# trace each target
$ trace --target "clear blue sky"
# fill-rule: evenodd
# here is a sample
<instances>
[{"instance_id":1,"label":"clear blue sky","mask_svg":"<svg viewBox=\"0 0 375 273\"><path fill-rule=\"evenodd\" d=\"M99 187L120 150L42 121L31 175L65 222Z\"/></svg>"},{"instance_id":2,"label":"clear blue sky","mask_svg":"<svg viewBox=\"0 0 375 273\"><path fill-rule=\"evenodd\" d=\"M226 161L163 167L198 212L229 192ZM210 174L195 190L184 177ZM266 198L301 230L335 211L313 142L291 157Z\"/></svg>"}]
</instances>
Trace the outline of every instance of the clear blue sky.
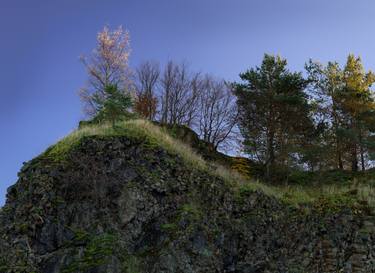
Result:
<instances>
[{"instance_id":1,"label":"clear blue sky","mask_svg":"<svg viewBox=\"0 0 375 273\"><path fill-rule=\"evenodd\" d=\"M6 188L17 180L17 174L24 161L28 161L75 128L83 117L77 91L85 82L86 74L77 57L82 53L89 53L95 45L96 34L106 23L115 28L121 24L131 32L133 53L130 64L135 65L143 60L151 59L164 62L170 59L188 61L193 69L214 74L230 80L237 79L237 74L249 67L259 64L265 52L279 54L288 59L291 69L302 70L305 62L310 58L322 61L333 60L344 61L349 52L361 55L367 68L375 70L375 2L371 0L184 0L65 0L58 1L44 0L0 0L0 143L0 207L4 202Z\"/></svg>"}]
</instances>

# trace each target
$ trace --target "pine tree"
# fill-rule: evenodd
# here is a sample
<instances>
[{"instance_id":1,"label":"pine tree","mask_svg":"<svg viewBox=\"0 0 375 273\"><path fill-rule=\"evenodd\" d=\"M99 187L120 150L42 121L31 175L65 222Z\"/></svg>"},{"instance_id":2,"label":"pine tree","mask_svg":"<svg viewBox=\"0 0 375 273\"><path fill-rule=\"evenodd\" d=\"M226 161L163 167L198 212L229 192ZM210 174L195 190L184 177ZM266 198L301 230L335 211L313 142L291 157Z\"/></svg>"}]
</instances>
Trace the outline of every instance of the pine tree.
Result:
<instances>
[{"instance_id":1,"label":"pine tree","mask_svg":"<svg viewBox=\"0 0 375 273\"><path fill-rule=\"evenodd\" d=\"M301 142L304 130L312 124L309 118L309 107L304 89L307 83L301 73L291 72L286 68L287 61L279 56L274 56L265 54L261 67L253 68L240 75L243 83L234 83L235 93L238 99L240 129L244 138L244 144L246 151L256 159L263 163L266 169L266 176L269 180L272 176L271 172L278 165L283 167L287 167L293 163L295 159L296 148Z\"/></svg>"},{"instance_id":2,"label":"pine tree","mask_svg":"<svg viewBox=\"0 0 375 273\"><path fill-rule=\"evenodd\" d=\"M308 78L310 86L310 92L312 100L317 107L315 113L314 118L316 122L318 121L323 124L326 124L324 135L320 144L325 152L325 157L331 155L334 168L343 169L344 167L344 147L342 130L341 130L344 118L340 109L339 95L343 87L343 73L337 62L330 62L325 66L317 62L310 60L306 67L308 74ZM329 169L330 162L326 165Z\"/></svg>"},{"instance_id":3,"label":"pine tree","mask_svg":"<svg viewBox=\"0 0 375 273\"><path fill-rule=\"evenodd\" d=\"M346 125L348 145L351 152L351 167L352 171L358 171L358 154L360 155L362 168L364 171L365 167L364 156L366 147L365 146L365 140L367 135L366 116L374 107L374 99L370 87L375 81L375 76L371 71L366 73L364 69L360 57L357 58L353 55L349 55L343 73L344 84L340 96L340 100L342 108L347 117Z\"/></svg>"},{"instance_id":4,"label":"pine tree","mask_svg":"<svg viewBox=\"0 0 375 273\"><path fill-rule=\"evenodd\" d=\"M309 75L310 82L313 86L313 94L320 107L319 115L323 116L326 122L329 126L329 132L326 136L327 146L327 151L329 151L329 145L333 144L336 161L336 166L340 169L344 169L345 166L350 166L353 172L358 170L358 159L360 156L362 170L365 169L366 162L365 157L369 155L369 150L372 145L371 128L374 122L374 100L372 92L370 88L375 81L375 75L371 72L365 72L360 58L357 58L353 55L349 55L345 66L342 70L337 62L329 62L327 66L311 61L306 67Z\"/></svg>"},{"instance_id":5,"label":"pine tree","mask_svg":"<svg viewBox=\"0 0 375 273\"><path fill-rule=\"evenodd\" d=\"M129 94L118 89L117 85L107 85L104 90L104 96L93 96L94 100L99 110L98 114L97 119L111 122L113 127L115 127L115 122L123 117L127 114L129 109L132 105L132 100Z\"/></svg>"}]
</instances>

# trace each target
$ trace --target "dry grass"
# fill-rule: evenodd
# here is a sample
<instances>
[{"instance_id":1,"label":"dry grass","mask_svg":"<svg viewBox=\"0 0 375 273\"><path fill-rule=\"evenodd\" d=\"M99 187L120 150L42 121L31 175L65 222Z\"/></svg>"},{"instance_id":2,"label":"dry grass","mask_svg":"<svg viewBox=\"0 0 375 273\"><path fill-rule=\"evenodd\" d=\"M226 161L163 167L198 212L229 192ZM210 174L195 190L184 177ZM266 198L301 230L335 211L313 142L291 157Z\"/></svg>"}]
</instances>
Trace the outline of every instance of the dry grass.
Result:
<instances>
[{"instance_id":1,"label":"dry grass","mask_svg":"<svg viewBox=\"0 0 375 273\"><path fill-rule=\"evenodd\" d=\"M357 184L355 183L344 185L296 186L272 186L266 185L257 181L250 181L245 179L237 172L216 164L208 163L189 146L169 135L165 129L155 125L148 121L140 119L119 122L114 129L110 124L91 125L84 127L73 132L55 145L47 151L48 155L60 159L84 137L91 136L127 136L135 138L141 137L146 139L150 144L162 147L170 153L178 155L189 165L196 169L209 172L213 175L220 177L236 190L244 189L253 191L258 190L263 192L267 195L286 201L292 204L306 204L311 203L323 197L330 198L328 197L344 194L356 188L358 200L365 200L370 205L375 207L375 189L374 185L366 183Z\"/></svg>"},{"instance_id":2,"label":"dry grass","mask_svg":"<svg viewBox=\"0 0 375 273\"><path fill-rule=\"evenodd\" d=\"M364 202L371 208L375 208L375 189L374 185L367 183L355 184L357 183L349 183L342 185L329 185L299 186L298 185L286 186L272 187L272 190L277 192L276 196L281 199L289 202L293 204L306 204L313 203L320 200L325 199L339 199L342 197L346 197L341 199L342 201L347 200L353 201Z\"/></svg>"},{"instance_id":3,"label":"dry grass","mask_svg":"<svg viewBox=\"0 0 375 273\"><path fill-rule=\"evenodd\" d=\"M178 155L188 164L192 167L199 170L208 171L232 183L237 183L244 179L236 172L220 166L215 166L214 168L210 165L188 145L170 136L165 129L155 125L148 121L140 119L135 120L131 120L118 122L115 127L108 124L90 125L76 130L61 140L55 145L47 151L48 156L59 160L63 158L74 146L78 144L83 137L92 136L126 136L134 138L145 138L150 144L161 147L170 153Z\"/></svg>"},{"instance_id":4,"label":"dry grass","mask_svg":"<svg viewBox=\"0 0 375 273\"><path fill-rule=\"evenodd\" d=\"M203 160L201 156L194 152L191 147L180 141L172 137L167 133L166 129L154 125L148 121L139 119L137 120L130 120L121 124L126 128L130 128L135 131L139 130L143 135L147 136L169 152L177 154L183 158L187 162L197 168L202 169L207 169L207 163Z\"/></svg>"},{"instance_id":5,"label":"dry grass","mask_svg":"<svg viewBox=\"0 0 375 273\"><path fill-rule=\"evenodd\" d=\"M370 184L363 184L359 186L358 187L358 194L357 194L360 200L363 200L367 202L370 207L375 208L375 189L374 185Z\"/></svg>"}]
</instances>

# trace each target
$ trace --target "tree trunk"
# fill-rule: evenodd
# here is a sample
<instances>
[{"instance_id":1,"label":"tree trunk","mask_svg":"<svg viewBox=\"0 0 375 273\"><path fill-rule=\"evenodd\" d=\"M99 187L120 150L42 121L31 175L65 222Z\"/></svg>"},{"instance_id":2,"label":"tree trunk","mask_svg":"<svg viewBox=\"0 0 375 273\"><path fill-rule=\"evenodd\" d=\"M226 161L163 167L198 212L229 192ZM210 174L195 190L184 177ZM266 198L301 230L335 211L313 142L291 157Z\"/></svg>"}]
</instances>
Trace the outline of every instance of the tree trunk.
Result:
<instances>
[{"instance_id":1,"label":"tree trunk","mask_svg":"<svg viewBox=\"0 0 375 273\"><path fill-rule=\"evenodd\" d=\"M341 143L339 137L337 133L338 131L338 127L339 121L338 116L336 110L336 103L334 99L333 102L333 106L332 115L334 119L333 124L335 130L336 146L337 152L338 168L341 170L343 170L342 151L341 147Z\"/></svg>"},{"instance_id":2,"label":"tree trunk","mask_svg":"<svg viewBox=\"0 0 375 273\"><path fill-rule=\"evenodd\" d=\"M362 133L360 130L359 135L359 139L360 151L361 163L361 167L362 171L365 171L365 160L364 155L363 140Z\"/></svg>"},{"instance_id":3,"label":"tree trunk","mask_svg":"<svg viewBox=\"0 0 375 273\"><path fill-rule=\"evenodd\" d=\"M360 153L361 151L361 163L362 171L365 171L365 164L364 153L362 145L360 149L361 149Z\"/></svg>"},{"instance_id":4,"label":"tree trunk","mask_svg":"<svg viewBox=\"0 0 375 273\"><path fill-rule=\"evenodd\" d=\"M353 172L357 172L358 171L358 167L357 150L357 145L355 144L353 144L352 152L351 154L352 170Z\"/></svg>"},{"instance_id":5,"label":"tree trunk","mask_svg":"<svg viewBox=\"0 0 375 273\"><path fill-rule=\"evenodd\" d=\"M269 180L270 180L271 176L271 169L274 165L275 160L274 147L273 142L274 144L274 134L272 130L269 134L267 144L268 156L266 164L266 179Z\"/></svg>"},{"instance_id":6,"label":"tree trunk","mask_svg":"<svg viewBox=\"0 0 375 273\"><path fill-rule=\"evenodd\" d=\"M336 149L338 164L338 168L341 170L343 170L343 163L342 158L341 147L340 143L338 139L336 139L336 147L337 151Z\"/></svg>"},{"instance_id":7,"label":"tree trunk","mask_svg":"<svg viewBox=\"0 0 375 273\"><path fill-rule=\"evenodd\" d=\"M338 166L340 170L343 170L343 161L342 160L341 151L339 151L338 154Z\"/></svg>"},{"instance_id":8,"label":"tree trunk","mask_svg":"<svg viewBox=\"0 0 375 273\"><path fill-rule=\"evenodd\" d=\"M167 121L168 117L169 103L169 90L167 89L165 94L165 98L164 107L162 115L162 122L163 124L167 124L168 120Z\"/></svg>"}]
</instances>

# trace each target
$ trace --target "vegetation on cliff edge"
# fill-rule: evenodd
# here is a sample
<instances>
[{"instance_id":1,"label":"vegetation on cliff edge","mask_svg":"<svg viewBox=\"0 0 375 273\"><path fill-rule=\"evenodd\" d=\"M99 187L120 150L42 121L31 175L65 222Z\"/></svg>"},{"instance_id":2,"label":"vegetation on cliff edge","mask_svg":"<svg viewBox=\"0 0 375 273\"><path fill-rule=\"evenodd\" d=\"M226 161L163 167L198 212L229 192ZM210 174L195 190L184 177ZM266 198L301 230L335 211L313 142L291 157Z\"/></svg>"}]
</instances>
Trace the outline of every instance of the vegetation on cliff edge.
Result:
<instances>
[{"instance_id":1,"label":"vegetation on cliff edge","mask_svg":"<svg viewBox=\"0 0 375 273\"><path fill-rule=\"evenodd\" d=\"M273 196L285 203L295 206L299 206L309 204L313 204L325 206L338 207L352 206L356 207L360 204L365 204L371 207L375 205L375 195L374 190L375 184L375 180L370 172L360 176L347 176L343 177L344 181L328 183L322 183L318 181L312 183L273 185L265 184L257 180L246 178L235 171L214 162L210 162L205 160L199 155L188 145L170 135L167 128L160 127L146 120L140 119L132 119L134 120L120 121L113 127L110 123L94 124L83 126L70 134L48 149L41 157L57 163L67 161L68 157L70 151L79 146L81 140L86 137L92 137L96 136L107 137L127 137L130 139L141 140L142 144L151 149L158 148L163 149L172 154L180 157L192 168L207 172L212 175L220 177L229 184L237 196L246 196L246 192L259 190L270 196ZM304 179L311 181L322 179L327 179L328 174L324 177L317 177L304 173ZM336 177L340 174L335 173L330 175ZM297 178L302 181L302 178Z\"/></svg>"}]
</instances>

